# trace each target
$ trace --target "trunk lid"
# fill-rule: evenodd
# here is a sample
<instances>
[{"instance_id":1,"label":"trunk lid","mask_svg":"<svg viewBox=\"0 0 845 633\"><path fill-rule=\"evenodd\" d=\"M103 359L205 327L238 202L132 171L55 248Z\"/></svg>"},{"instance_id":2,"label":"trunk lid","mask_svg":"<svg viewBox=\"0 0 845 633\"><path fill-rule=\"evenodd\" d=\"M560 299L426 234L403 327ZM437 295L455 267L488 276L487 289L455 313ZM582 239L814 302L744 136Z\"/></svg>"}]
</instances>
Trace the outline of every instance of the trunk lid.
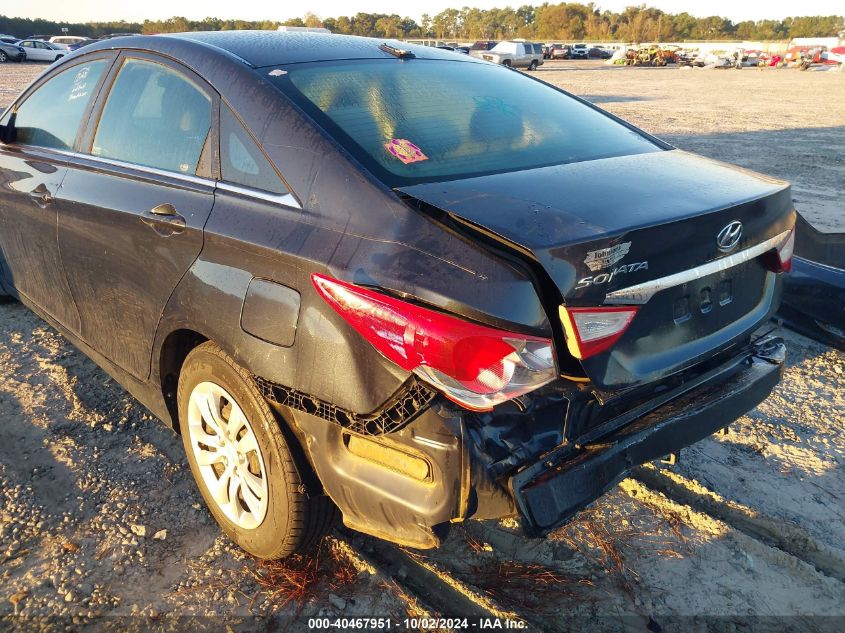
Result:
<instances>
[{"instance_id":1,"label":"trunk lid","mask_svg":"<svg viewBox=\"0 0 845 633\"><path fill-rule=\"evenodd\" d=\"M640 284L690 270L759 246L792 228L795 216L788 183L678 150L670 150L399 188L403 194L411 196L515 245L539 263L557 287L565 305L575 307L642 303L625 296L608 295ZM767 271L758 257L714 272L709 272L655 293L644 304L623 337L610 349L581 362L585 373L600 390L614 391L644 384L683 370L741 340L775 308L778 297L776 275ZM742 222L741 239L729 252L720 251L716 239L721 230L734 221Z\"/></svg>"}]
</instances>

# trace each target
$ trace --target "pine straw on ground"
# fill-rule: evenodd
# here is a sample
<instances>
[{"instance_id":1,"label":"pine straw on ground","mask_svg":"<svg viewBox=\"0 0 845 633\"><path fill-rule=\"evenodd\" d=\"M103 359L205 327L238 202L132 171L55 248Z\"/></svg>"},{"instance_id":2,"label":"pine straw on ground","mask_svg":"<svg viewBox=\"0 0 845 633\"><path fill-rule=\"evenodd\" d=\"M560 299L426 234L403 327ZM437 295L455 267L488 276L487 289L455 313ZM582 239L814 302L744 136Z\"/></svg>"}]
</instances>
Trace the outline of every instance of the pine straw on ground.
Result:
<instances>
[{"instance_id":1,"label":"pine straw on ground","mask_svg":"<svg viewBox=\"0 0 845 633\"><path fill-rule=\"evenodd\" d=\"M269 600L276 608L281 608L292 602L300 607L313 598L324 597L328 590L338 591L355 583L358 577L358 572L350 561L336 550L328 539L324 539L314 551L308 554L298 554L282 560L270 561L256 560L254 569L248 570L253 579L260 588L259 593L265 600Z\"/></svg>"}]
</instances>

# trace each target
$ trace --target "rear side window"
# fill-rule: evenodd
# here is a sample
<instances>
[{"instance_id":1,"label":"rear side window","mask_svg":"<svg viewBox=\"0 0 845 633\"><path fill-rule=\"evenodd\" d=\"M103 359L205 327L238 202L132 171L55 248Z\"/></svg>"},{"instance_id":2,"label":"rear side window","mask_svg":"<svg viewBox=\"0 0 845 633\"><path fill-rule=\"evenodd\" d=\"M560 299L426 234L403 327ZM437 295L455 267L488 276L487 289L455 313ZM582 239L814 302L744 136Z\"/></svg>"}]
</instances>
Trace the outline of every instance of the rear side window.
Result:
<instances>
[{"instance_id":1,"label":"rear side window","mask_svg":"<svg viewBox=\"0 0 845 633\"><path fill-rule=\"evenodd\" d=\"M411 59L313 63L286 66L287 72L270 78L389 187L429 181L445 180L661 150L641 134L580 101L541 82L496 65L466 61Z\"/></svg>"},{"instance_id":2,"label":"rear side window","mask_svg":"<svg viewBox=\"0 0 845 633\"><path fill-rule=\"evenodd\" d=\"M286 194L288 190L268 160L232 112L227 106L221 106L220 137L221 174L223 180L230 183L277 194Z\"/></svg>"},{"instance_id":3,"label":"rear side window","mask_svg":"<svg viewBox=\"0 0 845 633\"><path fill-rule=\"evenodd\" d=\"M210 97L184 75L164 65L143 60L130 59L125 62L116 79L107 100L99 122L92 149L93 155L185 174L194 174L211 126L212 103Z\"/></svg>"},{"instance_id":4,"label":"rear side window","mask_svg":"<svg viewBox=\"0 0 845 633\"><path fill-rule=\"evenodd\" d=\"M533 44L533 50L534 54L542 54L542 45L540 44Z\"/></svg>"},{"instance_id":5,"label":"rear side window","mask_svg":"<svg viewBox=\"0 0 845 633\"><path fill-rule=\"evenodd\" d=\"M96 60L85 64L78 64L60 73L35 90L17 109L15 119L16 143L63 150L72 149L83 116L93 96L94 90L107 65L107 60Z\"/></svg>"}]
</instances>

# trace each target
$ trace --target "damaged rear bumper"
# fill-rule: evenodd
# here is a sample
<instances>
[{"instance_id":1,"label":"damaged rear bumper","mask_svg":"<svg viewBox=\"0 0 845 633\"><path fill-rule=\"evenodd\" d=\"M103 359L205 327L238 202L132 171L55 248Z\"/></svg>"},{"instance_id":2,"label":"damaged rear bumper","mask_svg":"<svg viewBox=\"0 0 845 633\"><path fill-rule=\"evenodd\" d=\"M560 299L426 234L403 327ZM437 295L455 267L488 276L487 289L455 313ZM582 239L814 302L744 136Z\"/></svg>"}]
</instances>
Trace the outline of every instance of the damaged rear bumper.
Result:
<instances>
[{"instance_id":1,"label":"damaged rear bumper","mask_svg":"<svg viewBox=\"0 0 845 633\"><path fill-rule=\"evenodd\" d=\"M779 382L782 374L785 346L780 338L769 338L696 380L694 385L685 385L674 398L660 398L664 402L643 416L635 417L625 424L610 422L602 425L603 434L593 432L577 441L560 446L517 473L509 480L509 487L522 518L523 529L530 536L542 536L563 524L573 515L596 499L626 476L630 469L690 445L721 429L762 402Z\"/></svg>"}]
</instances>

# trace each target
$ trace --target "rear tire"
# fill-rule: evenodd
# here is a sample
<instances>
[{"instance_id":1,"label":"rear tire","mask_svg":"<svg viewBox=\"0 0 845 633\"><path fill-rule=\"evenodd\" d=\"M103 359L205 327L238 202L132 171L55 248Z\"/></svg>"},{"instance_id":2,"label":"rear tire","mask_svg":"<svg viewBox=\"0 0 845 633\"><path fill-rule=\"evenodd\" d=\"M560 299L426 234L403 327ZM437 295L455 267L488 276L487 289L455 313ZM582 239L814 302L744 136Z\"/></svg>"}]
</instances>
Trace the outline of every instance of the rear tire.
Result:
<instances>
[{"instance_id":1,"label":"rear tire","mask_svg":"<svg viewBox=\"0 0 845 633\"><path fill-rule=\"evenodd\" d=\"M259 392L251 375L237 364L216 344L207 342L192 350L185 360L180 374L177 394L180 430L190 466L198 487L211 513L227 536L243 549L260 559L277 559L305 551L317 543L334 525L337 515L336 506L319 490L311 490L309 496L304 485L308 467L295 440L287 437L274 413Z\"/></svg>"},{"instance_id":2,"label":"rear tire","mask_svg":"<svg viewBox=\"0 0 845 633\"><path fill-rule=\"evenodd\" d=\"M0 63L4 63L8 61L8 58L5 52L4 51L0 51Z\"/></svg>"},{"instance_id":3,"label":"rear tire","mask_svg":"<svg viewBox=\"0 0 845 633\"><path fill-rule=\"evenodd\" d=\"M538 67L538 64L536 60L532 60L528 68L529 71L536 71Z\"/></svg>"}]
</instances>

